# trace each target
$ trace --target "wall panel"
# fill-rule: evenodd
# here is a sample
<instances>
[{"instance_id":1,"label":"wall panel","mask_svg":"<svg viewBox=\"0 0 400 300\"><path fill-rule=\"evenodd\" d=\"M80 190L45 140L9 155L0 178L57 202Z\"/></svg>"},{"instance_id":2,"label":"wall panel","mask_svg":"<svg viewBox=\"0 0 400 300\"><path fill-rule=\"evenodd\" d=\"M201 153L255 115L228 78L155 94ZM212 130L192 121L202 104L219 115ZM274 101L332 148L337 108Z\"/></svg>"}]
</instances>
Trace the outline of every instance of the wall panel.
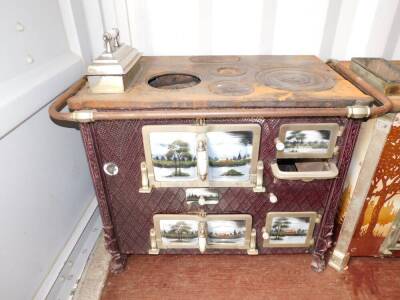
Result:
<instances>
[{"instance_id":1,"label":"wall panel","mask_svg":"<svg viewBox=\"0 0 400 300\"><path fill-rule=\"evenodd\" d=\"M98 2L101 12L93 10L86 4L88 18L94 19L93 14L98 14L107 29L116 25L120 27L122 40L133 45L147 55L221 54L313 54L325 58L347 59L353 56L383 56L390 58L399 56L397 42L400 31L400 26L395 26L399 16L399 0L297 0L256 0L252 1L238 0L188 0L184 1L176 0L167 1L159 0L81 0L87 2ZM89 28L93 25L89 20ZM96 39L101 40L98 33Z\"/></svg>"}]
</instances>

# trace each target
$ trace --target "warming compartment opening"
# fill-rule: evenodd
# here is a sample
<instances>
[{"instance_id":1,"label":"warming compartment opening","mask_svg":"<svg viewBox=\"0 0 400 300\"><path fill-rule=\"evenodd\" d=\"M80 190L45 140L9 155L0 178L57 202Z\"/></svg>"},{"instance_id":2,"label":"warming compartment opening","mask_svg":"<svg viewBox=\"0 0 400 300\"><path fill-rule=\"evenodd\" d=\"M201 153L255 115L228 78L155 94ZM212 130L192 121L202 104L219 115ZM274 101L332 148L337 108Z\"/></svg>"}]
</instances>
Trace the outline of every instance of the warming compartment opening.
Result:
<instances>
[{"instance_id":1,"label":"warming compartment opening","mask_svg":"<svg viewBox=\"0 0 400 300\"><path fill-rule=\"evenodd\" d=\"M338 173L338 169L334 163L327 160L307 159L279 159L271 164L271 169L274 176L279 179L292 180L298 180L309 181L317 179L331 179L337 177Z\"/></svg>"}]
</instances>

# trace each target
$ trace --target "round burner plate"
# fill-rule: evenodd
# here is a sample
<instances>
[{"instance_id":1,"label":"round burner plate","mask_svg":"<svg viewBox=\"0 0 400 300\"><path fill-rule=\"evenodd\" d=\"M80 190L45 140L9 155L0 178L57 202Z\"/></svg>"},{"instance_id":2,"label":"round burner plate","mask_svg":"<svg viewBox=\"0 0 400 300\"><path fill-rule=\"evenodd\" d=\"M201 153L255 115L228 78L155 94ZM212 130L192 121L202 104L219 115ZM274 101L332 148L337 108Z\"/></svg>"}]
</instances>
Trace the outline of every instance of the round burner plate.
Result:
<instances>
[{"instance_id":1,"label":"round burner plate","mask_svg":"<svg viewBox=\"0 0 400 300\"><path fill-rule=\"evenodd\" d=\"M258 82L267 86L282 90L293 91L321 91L331 89L335 84L335 80L329 76L325 74L305 69L295 68L276 68L260 71L256 76Z\"/></svg>"}]
</instances>

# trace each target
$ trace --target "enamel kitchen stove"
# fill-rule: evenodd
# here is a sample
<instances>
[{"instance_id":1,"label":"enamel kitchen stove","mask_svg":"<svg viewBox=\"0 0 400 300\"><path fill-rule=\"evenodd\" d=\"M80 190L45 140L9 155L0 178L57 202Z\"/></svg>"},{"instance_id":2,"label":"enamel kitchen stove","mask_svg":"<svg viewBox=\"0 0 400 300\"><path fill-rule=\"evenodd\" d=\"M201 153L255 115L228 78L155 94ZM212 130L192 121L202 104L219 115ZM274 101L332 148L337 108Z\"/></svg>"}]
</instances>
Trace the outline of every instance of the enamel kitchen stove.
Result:
<instances>
[{"instance_id":1,"label":"enamel kitchen stove","mask_svg":"<svg viewBox=\"0 0 400 300\"><path fill-rule=\"evenodd\" d=\"M357 118L368 117L374 99L363 93L331 68L313 56L210 56L154 57L143 56L137 59L133 73L112 75L107 82L114 80L114 76L124 76L118 91L113 92L109 85L101 94L83 80L75 86L65 98L72 113L53 113L54 118L79 122L103 222L106 245L113 258L111 268L116 272L123 270L127 255L142 254L156 255L171 254L211 254L254 255L312 253L314 270L321 271L325 266L324 256L330 247L335 216L341 195L343 184L361 123Z\"/></svg>"}]
</instances>

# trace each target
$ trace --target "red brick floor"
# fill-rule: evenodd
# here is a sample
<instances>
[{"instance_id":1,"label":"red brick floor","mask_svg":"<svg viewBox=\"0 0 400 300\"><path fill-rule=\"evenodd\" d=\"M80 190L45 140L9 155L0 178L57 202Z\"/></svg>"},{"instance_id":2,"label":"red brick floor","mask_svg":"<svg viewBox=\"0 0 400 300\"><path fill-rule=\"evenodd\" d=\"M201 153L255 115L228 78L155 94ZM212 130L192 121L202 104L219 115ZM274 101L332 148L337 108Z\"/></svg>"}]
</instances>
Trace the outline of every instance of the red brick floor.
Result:
<instances>
[{"instance_id":1,"label":"red brick floor","mask_svg":"<svg viewBox=\"0 0 400 300\"><path fill-rule=\"evenodd\" d=\"M297 299L380 299L384 300L395 299L400 300L400 259L358 258L351 259L349 269L341 274L328 267L323 273L315 273L310 268L311 257L307 255L291 255L257 256L216 255L196 256L161 255L159 256L131 256L128 261L127 269L122 273L117 275L109 274L102 296L102 300L136 299L225 299Z\"/></svg>"}]
</instances>

